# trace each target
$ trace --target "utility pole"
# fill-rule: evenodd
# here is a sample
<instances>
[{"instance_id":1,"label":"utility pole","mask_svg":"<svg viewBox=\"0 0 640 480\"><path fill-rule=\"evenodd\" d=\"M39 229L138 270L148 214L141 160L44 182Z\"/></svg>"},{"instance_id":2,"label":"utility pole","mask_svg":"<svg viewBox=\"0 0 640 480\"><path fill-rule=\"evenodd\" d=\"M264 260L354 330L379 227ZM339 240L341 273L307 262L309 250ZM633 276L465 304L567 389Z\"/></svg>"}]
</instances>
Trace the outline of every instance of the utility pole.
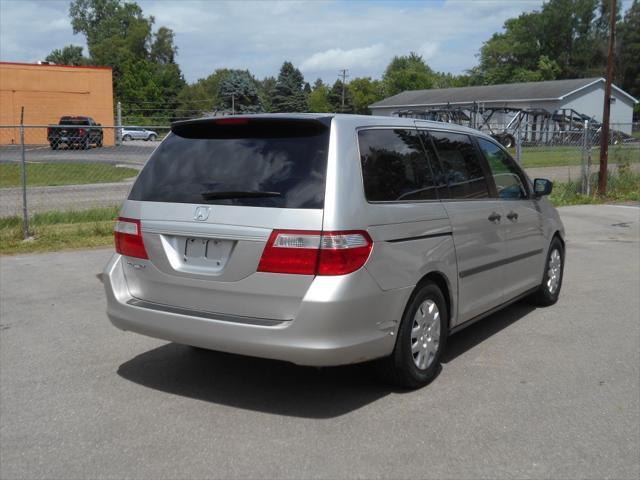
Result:
<instances>
[{"instance_id":1,"label":"utility pole","mask_svg":"<svg viewBox=\"0 0 640 480\"><path fill-rule=\"evenodd\" d=\"M340 71L340 75L342 78L342 84L341 105L341 112L344 112L345 100L345 93L346 79L349 75L347 74L348 70L347 69L343 69L341 70Z\"/></svg>"},{"instance_id":2,"label":"utility pole","mask_svg":"<svg viewBox=\"0 0 640 480\"><path fill-rule=\"evenodd\" d=\"M611 0L610 11L610 24L606 79L603 112L603 119L600 137L600 163L598 187L598 195L603 197L606 193L607 187L608 159L609 131L611 87L613 75L613 64L615 37L616 5L616 0Z\"/></svg>"}]
</instances>

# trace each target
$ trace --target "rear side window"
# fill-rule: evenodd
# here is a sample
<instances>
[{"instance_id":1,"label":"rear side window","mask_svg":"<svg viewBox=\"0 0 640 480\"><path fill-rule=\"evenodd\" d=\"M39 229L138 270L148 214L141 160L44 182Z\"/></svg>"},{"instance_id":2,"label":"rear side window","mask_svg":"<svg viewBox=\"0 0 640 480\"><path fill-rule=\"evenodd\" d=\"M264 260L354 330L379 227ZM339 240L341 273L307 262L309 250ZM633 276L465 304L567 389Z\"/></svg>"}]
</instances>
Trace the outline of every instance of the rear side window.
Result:
<instances>
[{"instance_id":1,"label":"rear side window","mask_svg":"<svg viewBox=\"0 0 640 480\"><path fill-rule=\"evenodd\" d=\"M430 132L443 170L444 181L448 186L451 199L462 199L485 198L489 197L488 185L476 149L467 135L447 132Z\"/></svg>"},{"instance_id":2,"label":"rear side window","mask_svg":"<svg viewBox=\"0 0 640 480\"><path fill-rule=\"evenodd\" d=\"M260 119L248 120L235 117L224 121L207 120L174 127L173 132L154 152L132 188L129 199L143 201L231 205L283 208L323 209L329 135L329 128L317 121L307 121Z\"/></svg>"},{"instance_id":3,"label":"rear side window","mask_svg":"<svg viewBox=\"0 0 640 480\"><path fill-rule=\"evenodd\" d=\"M358 131L358 136L366 200L371 201L392 201L433 200L438 198L434 184L432 170L425 156L421 140L416 131L407 129L370 129Z\"/></svg>"}]
</instances>

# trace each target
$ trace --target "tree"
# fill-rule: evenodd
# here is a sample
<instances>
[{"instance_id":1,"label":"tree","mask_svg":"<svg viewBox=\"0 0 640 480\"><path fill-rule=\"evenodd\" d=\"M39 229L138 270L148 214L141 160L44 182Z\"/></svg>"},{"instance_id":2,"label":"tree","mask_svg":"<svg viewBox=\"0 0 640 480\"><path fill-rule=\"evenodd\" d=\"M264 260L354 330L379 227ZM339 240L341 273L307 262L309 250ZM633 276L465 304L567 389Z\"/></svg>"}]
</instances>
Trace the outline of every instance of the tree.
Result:
<instances>
[{"instance_id":1,"label":"tree","mask_svg":"<svg viewBox=\"0 0 640 480\"><path fill-rule=\"evenodd\" d=\"M86 65L89 59L83 56L83 46L68 45L61 49L55 49L44 59L48 62L51 62L55 64L77 66Z\"/></svg>"},{"instance_id":2,"label":"tree","mask_svg":"<svg viewBox=\"0 0 640 480\"><path fill-rule=\"evenodd\" d=\"M540 10L522 14L505 22L503 32L494 34L481 48L479 65L470 71L471 82L475 84L490 84L597 76L604 74L606 63L606 49L608 33L609 0L550 0L543 4Z\"/></svg>"},{"instance_id":3,"label":"tree","mask_svg":"<svg viewBox=\"0 0 640 480\"><path fill-rule=\"evenodd\" d=\"M348 89L353 102L354 113L361 114L370 114L368 106L384 98L382 81L377 80L373 80L369 77L365 77L361 78L354 78L348 85Z\"/></svg>"},{"instance_id":4,"label":"tree","mask_svg":"<svg viewBox=\"0 0 640 480\"><path fill-rule=\"evenodd\" d=\"M344 96L344 108L342 105L343 81L339 79L337 79L329 91L328 96L328 100L333 108L333 112L348 113L354 113L353 101L349 89L345 85Z\"/></svg>"},{"instance_id":5,"label":"tree","mask_svg":"<svg viewBox=\"0 0 640 480\"><path fill-rule=\"evenodd\" d=\"M174 32L169 28L162 26L158 30L153 36L154 40L151 46L150 53L150 59L155 62L161 64L175 64L175 57L177 53L177 48L174 43Z\"/></svg>"},{"instance_id":6,"label":"tree","mask_svg":"<svg viewBox=\"0 0 640 480\"><path fill-rule=\"evenodd\" d=\"M112 67L113 73L114 89L115 97L123 103L123 115L128 116L145 116L166 120L173 115L167 112L178 106L178 95L185 86L185 82L179 67L175 61L177 49L174 43L174 34L172 30L162 26L153 34L154 17L145 17L139 5L134 2L115 0L73 0L70 5L69 12L74 33L85 35L89 53L88 64Z\"/></svg>"},{"instance_id":7,"label":"tree","mask_svg":"<svg viewBox=\"0 0 640 480\"><path fill-rule=\"evenodd\" d=\"M219 83L218 96L223 107L228 111L234 110L237 113L256 113L262 111L262 106L261 106L255 79L247 70L233 70Z\"/></svg>"},{"instance_id":8,"label":"tree","mask_svg":"<svg viewBox=\"0 0 640 480\"><path fill-rule=\"evenodd\" d=\"M275 92L276 82L277 84L276 78L272 76L269 76L257 82L258 94L260 98L260 102L265 112L269 112L273 111L272 103L272 99Z\"/></svg>"},{"instance_id":9,"label":"tree","mask_svg":"<svg viewBox=\"0 0 640 480\"><path fill-rule=\"evenodd\" d=\"M326 113L334 111L334 109L329 100L329 89L319 77L315 82L311 92L308 97L309 111L319 113Z\"/></svg>"},{"instance_id":10,"label":"tree","mask_svg":"<svg viewBox=\"0 0 640 480\"><path fill-rule=\"evenodd\" d=\"M640 1L634 0L632 4L625 14L624 19L620 24L618 34L617 71L616 76L619 86L636 98L640 97ZM636 104L634 111L640 115L640 104Z\"/></svg>"},{"instance_id":11,"label":"tree","mask_svg":"<svg viewBox=\"0 0 640 480\"><path fill-rule=\"evenodd\" d=\"M386 68L382 79L383 83L383 88L385 96L392 96L407 90L429 89L434 87L435 74L432 69L426 64L421 56L412 52L407 56L395 56Z\"/></svg>"},{"instance_id":12,"label":"tree","mask_svg":"<svg viewBox=\"0 0 640 480\"><path fill-rule=\"evenodd\" d=\"M304 78L302 74L291 62L285 61L280 70L276 83L274 93L272 100L272 108L274 112L304 112L308 110L307 98L303 90Z\"/></svg>"},{"instance_id":13,"label":"tree","mask_svg":"<svg viewBox=\"0 0 640 480\"><path fill-rule=\"evenodd\" d=\"M211 75L192 84L185 86L180 92L177 99L178 105L176 115L179 118L189 118L201 116L205 114L214 112L222 107L222 102L219 96L220 84L223 81L231 74L232 70L226 69L217 69Z\"/></svg>"}]
</instances>

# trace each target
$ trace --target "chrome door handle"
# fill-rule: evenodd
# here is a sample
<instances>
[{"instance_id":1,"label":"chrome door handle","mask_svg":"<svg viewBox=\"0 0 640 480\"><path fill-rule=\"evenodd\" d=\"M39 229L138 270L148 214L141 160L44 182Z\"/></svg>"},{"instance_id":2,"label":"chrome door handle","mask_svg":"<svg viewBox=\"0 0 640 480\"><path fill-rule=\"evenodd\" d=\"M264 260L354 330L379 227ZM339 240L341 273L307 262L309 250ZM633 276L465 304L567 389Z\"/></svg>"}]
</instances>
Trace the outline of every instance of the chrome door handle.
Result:
<instances>
[{"instance_id":1,"label":"chrome door handle","mask_svg":"<svg viewBox=\"0 0 640 480\"><path fill-rule=\"evenodd\" d=\"M501 215L495 212L492 212L490 216L488 218L489 221L494 222L499 222L501 219Z\"/></svg>"},{"instance_id":2,"label":"chrome door handle","mask_svg":"<svg viewBox=\"0 0 640 480\"><path fill-rule=\"evenodd\" d=\"M513 221L517 220L519 216L517 212L511 211L507 216L507 218L512 221Z\"/></svg>"}]
</instances>

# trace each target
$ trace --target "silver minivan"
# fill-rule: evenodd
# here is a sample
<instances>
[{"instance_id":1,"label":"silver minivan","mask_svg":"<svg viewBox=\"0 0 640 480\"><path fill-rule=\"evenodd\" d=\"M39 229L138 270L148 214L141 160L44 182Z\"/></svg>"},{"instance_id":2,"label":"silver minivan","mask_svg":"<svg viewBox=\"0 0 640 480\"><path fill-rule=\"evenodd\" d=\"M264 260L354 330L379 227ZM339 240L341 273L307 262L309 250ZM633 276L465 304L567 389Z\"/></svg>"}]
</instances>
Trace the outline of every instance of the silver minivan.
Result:
<instances>
[{"instance_id":1,"label":"silver minivan","mask_svg":"<svg viewBox=\"0 0 640 480\"><path fill-rule=\"evenodd\" d=\"M530 180L499 143L478 131L454 125L403 118L320 114L284 114L213 118L177 122L143 168L123 206L115 228L116 252L104 271L108 317L118 328L201 348L288 361L301 365L330 366L375 360L389 380L404 387L421 387L435 377L448 335L525 296L542 306L556 303L561 288L565 252L564 228L556 211L544 197L553 187L547 179Z\"/></svg>"}]
</instances>

